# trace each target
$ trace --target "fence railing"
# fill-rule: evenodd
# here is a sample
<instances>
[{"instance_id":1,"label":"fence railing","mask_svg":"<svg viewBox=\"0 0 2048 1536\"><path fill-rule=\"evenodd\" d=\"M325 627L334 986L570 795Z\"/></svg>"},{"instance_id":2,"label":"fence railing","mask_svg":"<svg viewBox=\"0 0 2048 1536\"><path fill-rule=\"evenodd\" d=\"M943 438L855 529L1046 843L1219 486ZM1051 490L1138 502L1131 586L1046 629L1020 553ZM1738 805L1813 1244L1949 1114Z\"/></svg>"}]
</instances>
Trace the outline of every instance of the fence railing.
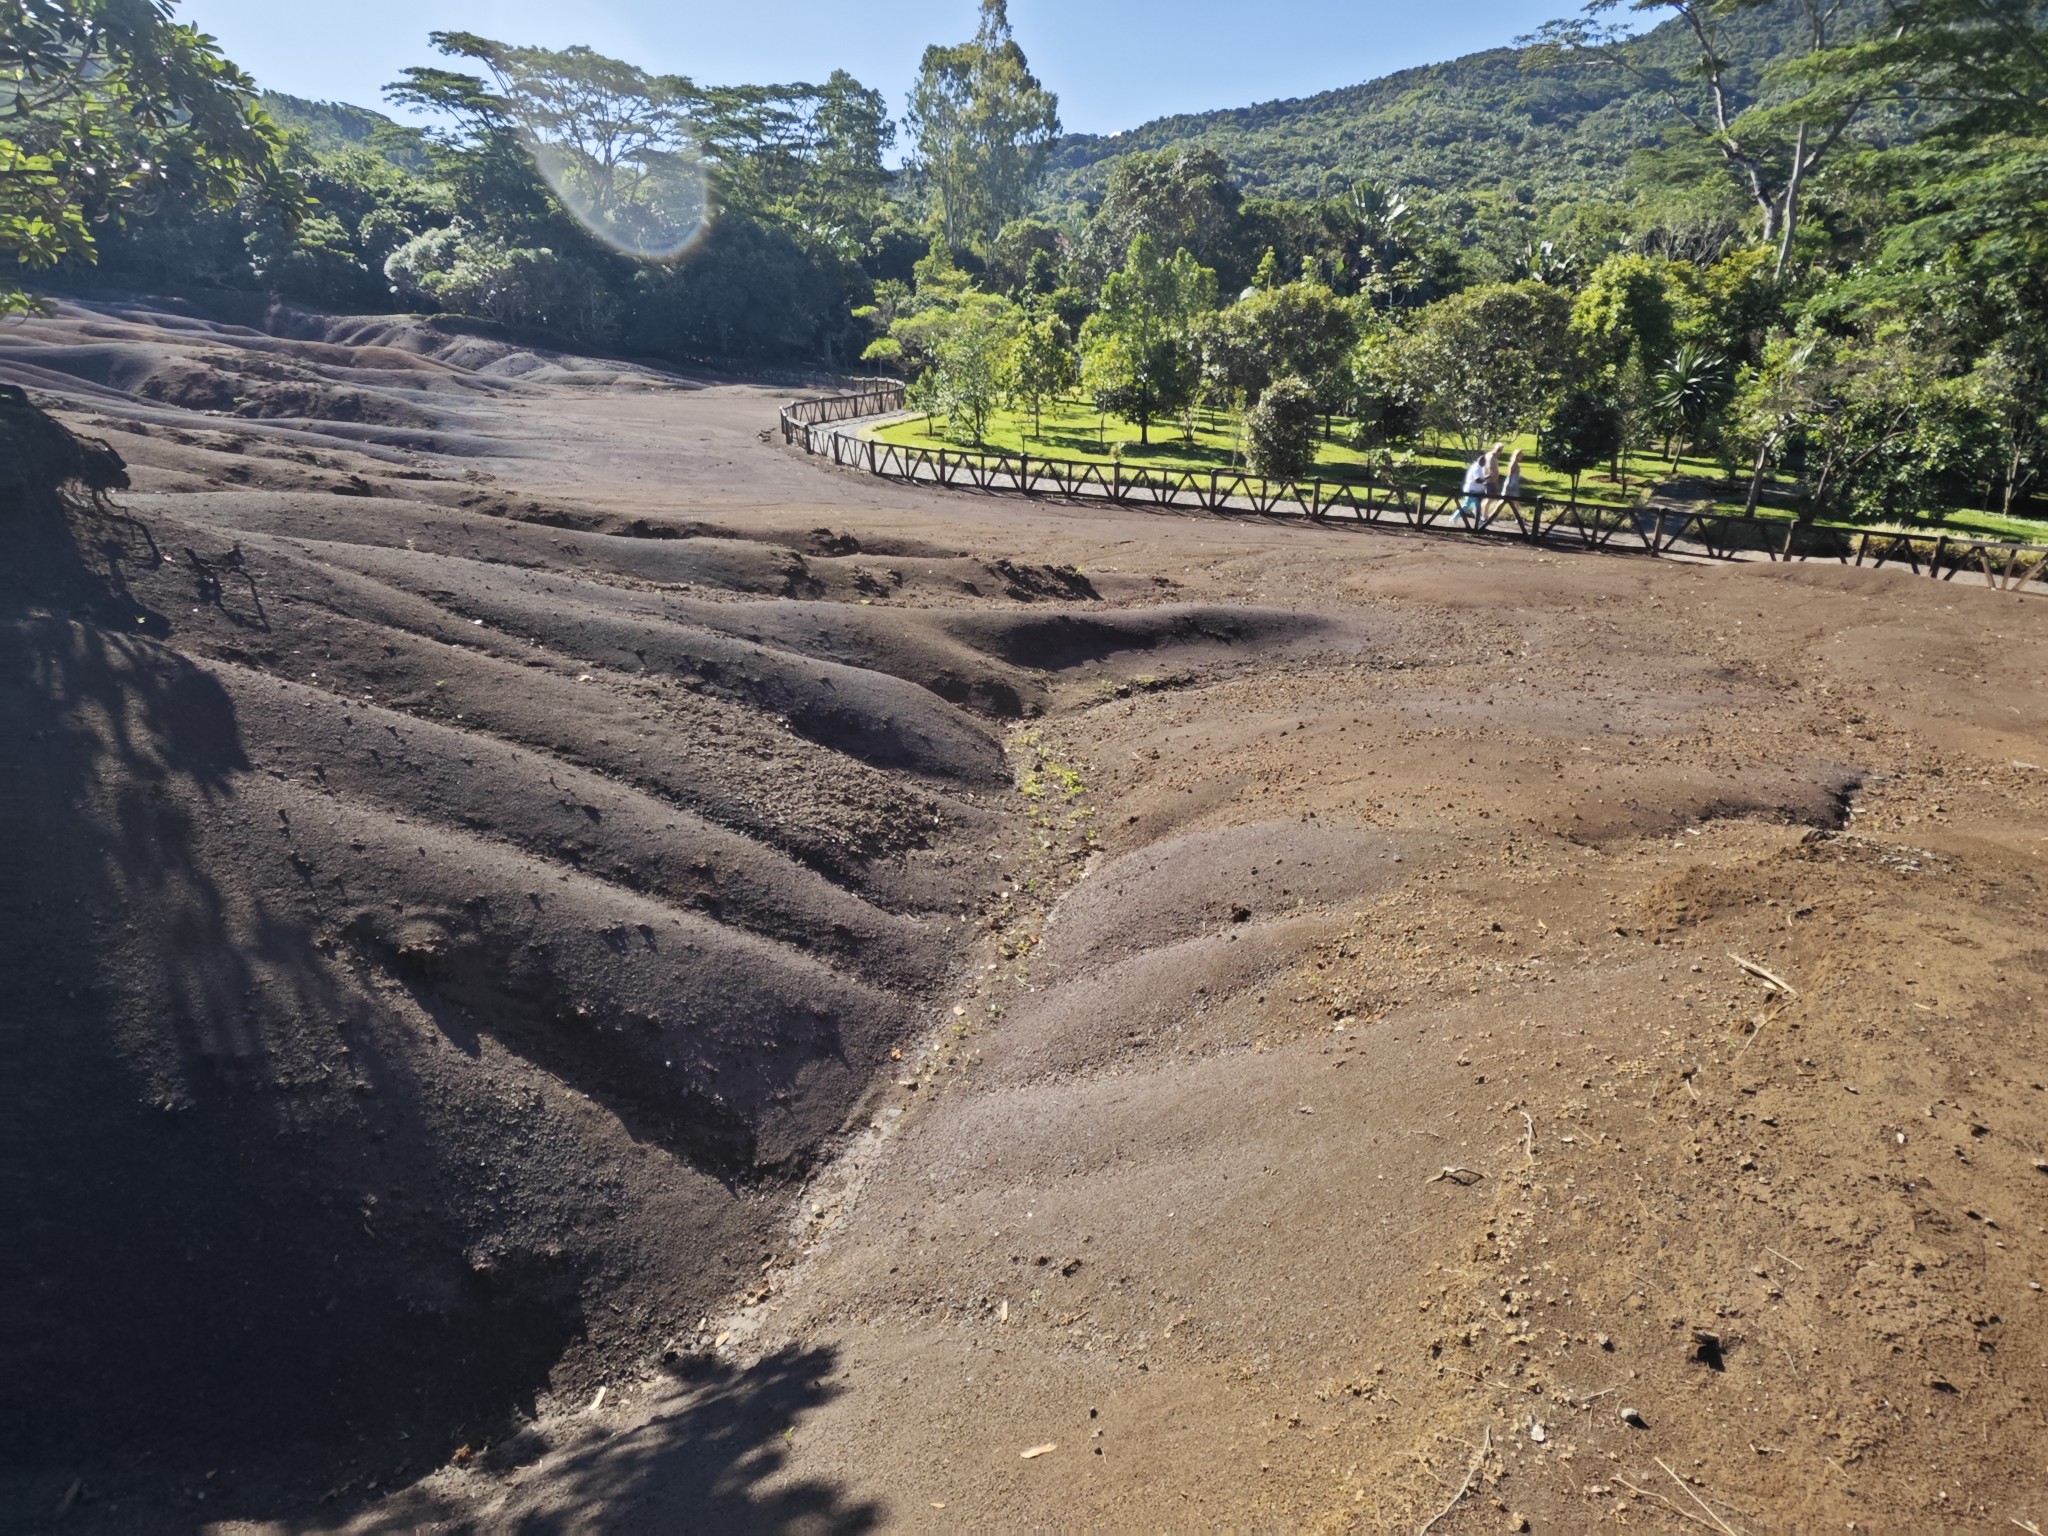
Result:
<instances>
[{"instance_id":1,"label":"fence railing","mask_svg":"<svg viewBox=\"0 0 2048 1536\"><path fill-rule=\"evenodd\" d=\"M905 409L902 386L800 402L782 411L784 439L837 464L906 483L1177 510L1303 517L1585 549L1633 550L1658 555L1675 552L1722 559L1760 556L1775 561L1831 560L1861 566L1897 565L1943 581L1965 572L2002 591L2048 585L2048 546L1928 534L1865 530L1709 511L1533 496L1514 502L1490 502L1476 515L1462 512L1460 493L1389 482L1317 479L1271 481L1245 471L1150 468L998 452L916 448L830 429L846 421Z\"/></svg>"},{"instance_id":2,"label":"fence railing","mask_svg":"<svg viewBox=\"0 0 2048 1536\"><path fill-rule=\"evenodd\" d=\"M905 409L907 395L905 386L900 383L886 383L855 393L821 397L794 402L781 410L781 427L786 444L801 441L807 452L819 452L811 440L810 427L832 425L859 418L892 413Z\"/></svg>"}]
</instances>

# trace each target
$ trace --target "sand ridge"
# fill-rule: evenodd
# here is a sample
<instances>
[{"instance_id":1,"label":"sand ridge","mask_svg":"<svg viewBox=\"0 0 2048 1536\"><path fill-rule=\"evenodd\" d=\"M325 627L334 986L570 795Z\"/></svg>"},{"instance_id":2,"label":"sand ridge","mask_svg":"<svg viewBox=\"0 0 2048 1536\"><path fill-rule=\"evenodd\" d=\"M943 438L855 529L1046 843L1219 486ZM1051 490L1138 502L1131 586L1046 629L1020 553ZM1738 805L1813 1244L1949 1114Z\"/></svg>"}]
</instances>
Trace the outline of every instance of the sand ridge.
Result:
<instances>
[{"instance_id":1,"label":"sand ridge","mask_svg":"<svg viewBox=\"0 0 2048 1536\"><path fill-rule=\"evenodd\" d=\"M41 525L6 580L11 834L27 852L6 891L6 973L29 988L5 1051L37 1177L6 1186L30 1236L6 1273L10 1361L11 1508L47 1512L83 1476L87 1528L456 1529L1271 1525L1438 1530L1989 1528L2036 1520L2043 1260L2040 1013L2048 719L2039 600L1844 568L1691 565L1469 546L1420 536L943 495L828 473L762 440L773 389L481 375L456 450L290 439L170 408L63 350L129 318L59 316L9 343L74 422L120 447L164 565L96 525ZM201 571L238 544L255 588ZM317 342L292 367L349 368Z\"/></svg>"}]
</instances>

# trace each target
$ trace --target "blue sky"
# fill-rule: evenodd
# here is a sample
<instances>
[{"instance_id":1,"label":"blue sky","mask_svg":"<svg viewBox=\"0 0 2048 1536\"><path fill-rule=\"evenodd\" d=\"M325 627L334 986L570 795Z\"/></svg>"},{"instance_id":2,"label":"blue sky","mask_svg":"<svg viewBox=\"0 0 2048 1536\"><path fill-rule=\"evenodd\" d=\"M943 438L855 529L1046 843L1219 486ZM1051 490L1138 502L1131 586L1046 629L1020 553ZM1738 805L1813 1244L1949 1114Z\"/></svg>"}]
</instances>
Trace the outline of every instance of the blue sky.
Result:
<instances>
[{"instance_id":1,"label":"blue sky","mask_svg":"<svg viewBox=\"0 0 2048 1536\"><path fill-rule=\"evenodd\" d=\"M583 43L654 69L718 84L822 78L839 66L885 91L898 114L926 43L962 40L973 32L977 0L892 0L851 6L808 0L780 6L769 0L191 0L182 0L180 15L220 38L228 53L267 86L294 94L381 107L379 88L405 66L429 61L428 31L467 29L511 41L556 46ZM1192 0L1010 0L1013 25L1039 76L1059 94L1068 129L1109 133L1162 115L1302 95L1500 44L1578 6L1576 0L1351 0L1260 0L1253 4Z\"/></svg>"}]
</instances>

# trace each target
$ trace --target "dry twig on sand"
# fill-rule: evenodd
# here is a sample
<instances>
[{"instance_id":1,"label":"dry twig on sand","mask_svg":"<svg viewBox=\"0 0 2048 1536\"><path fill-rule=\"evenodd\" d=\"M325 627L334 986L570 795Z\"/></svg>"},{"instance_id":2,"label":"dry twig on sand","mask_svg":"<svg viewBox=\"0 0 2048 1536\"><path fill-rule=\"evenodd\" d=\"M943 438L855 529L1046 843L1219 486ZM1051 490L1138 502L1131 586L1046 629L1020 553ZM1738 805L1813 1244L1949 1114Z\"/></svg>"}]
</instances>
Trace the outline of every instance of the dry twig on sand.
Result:
<instances>
[{"instance_id":1,"label":"dry twig on sand","mask_svg":"<svg viewBox=\"0 0 2048 1536\"><path fill-rule=\"evenodd\" d=\"M1763 1013L1756 1016L1755 1026L1741 1047L1736 1051L1734 1059L1739 1059L1750 1048L1774 1015Z\"/></svg>"},{"instance_id":2,"label":"dry twig on sand","mask_svg":"<svg viewBox=\"0 0 2048 1536\"><path fill-rule=\"evenodd\" d=\"M1746 972L1760 979L1789 997L1797 996L1797 991L1780 977L1761 965L1729 951L1729 958Z\"/></svg>"},{"instance_id":3,"label":"dry twig on sand","mask_svg":"<svg viewBox=\"0 0 2048 1536\"><path fill-rule=\"evenodd\" d=\"M1520 1111L1525 1123L1525 1135L1524 1142L1525 1152L1528 1160L1533 1161L1534 1155L1534 1130L1533 1119L1527 1111Z\"/></svg>"},{"instance_id":4,"label":"dry twig on sand","mask_svg":"<svg viewBox=\"0 0 2048 1536\"><path fill-rule=\"evenodd\" d=\"M1726 1532L1728 1528L1717 1521L1706 1520L1655 1490L1642 1488L1617 1475L1615 1482L1636 1496L1654 1500L1679 1517L1708 1529Z\"/></svg>"},{"instance_id":5,"label":"dry twig on sand","mask_svg":"<svg viewBox=\"0 0 2048 1536\"><path fill-rule=\"evenodd\" d=\"M1461 1166L1445 1165L1440 1172L1425 1180L1425 1184L1448 1180L1464 1187L1477 1182L1485 1176L1482 1172Z\"/></svg>"},{"instance_id":6,"label":"dry twig on sand","mask_svg":"<svg viewBox=\"0 0 2048 1536\"><path fill-rule=\"evenodd\" d=\"M1729 1536L1740 1536L1737 1532L1731 1527L1666 1463L1660 1458L1654 1458L1657 1463L1693 1501L1715 1526Z\"/></svg>"},{"instance_id":7,"label":"dry twig on sand","mask_svg":"<svg viewBox=\"0 0 2048 1536\"><path fill-rule=\"evenodd\" d=\"M1427 1536L1431 1529L1447 1516L1470 1491L1492 1447L1491 1430L1489 1426L1484 1433L1481 1445L1468 1469L1464 1481L1446 1506L1422 1525L1417 1532L1417 1536Z\"/></svg>"}]
</instances>

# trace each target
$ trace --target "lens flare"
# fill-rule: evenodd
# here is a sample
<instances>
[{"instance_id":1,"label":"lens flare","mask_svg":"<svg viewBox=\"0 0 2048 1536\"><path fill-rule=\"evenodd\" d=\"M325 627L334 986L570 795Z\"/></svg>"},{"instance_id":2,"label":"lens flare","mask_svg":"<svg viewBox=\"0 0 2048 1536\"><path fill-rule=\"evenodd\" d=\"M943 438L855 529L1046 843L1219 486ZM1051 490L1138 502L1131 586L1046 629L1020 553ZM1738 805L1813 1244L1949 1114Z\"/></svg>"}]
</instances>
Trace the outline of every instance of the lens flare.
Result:
<instances>
[{"instance_id":1,"label":"lens flare","mask_svg":"<svg viewBox=\"0 0 2048 1536\"><path fill-rule=\"evenodd\" d=\"M674 262L689 252L708 232L714 217L709 181L695 144L676 134L662 147L643 146L613 157L549 136L531 123L522 126L520 135L535 166L564 208L598 239L628 257L654 263Z\"/></svg>"}]
</instances>

